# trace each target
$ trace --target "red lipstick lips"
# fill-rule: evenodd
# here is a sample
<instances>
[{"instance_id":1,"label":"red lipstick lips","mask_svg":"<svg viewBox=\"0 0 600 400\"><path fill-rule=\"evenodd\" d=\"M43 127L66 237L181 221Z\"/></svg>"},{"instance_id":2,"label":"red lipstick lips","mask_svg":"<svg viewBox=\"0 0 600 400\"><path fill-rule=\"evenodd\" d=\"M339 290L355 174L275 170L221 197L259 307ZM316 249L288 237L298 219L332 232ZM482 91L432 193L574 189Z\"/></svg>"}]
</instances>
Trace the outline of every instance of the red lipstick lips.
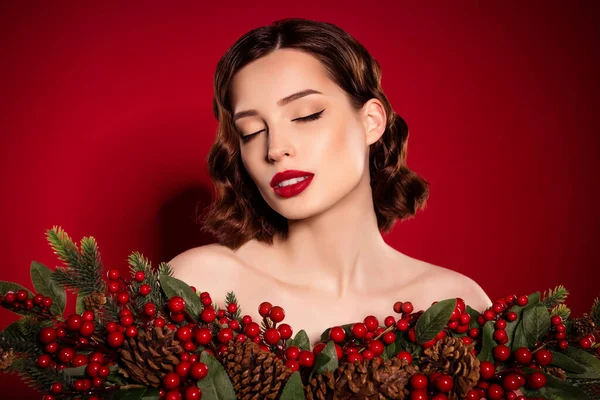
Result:
<instances>
[{"instance_id":1,"label":"red lipstick lips","mask_svg":"<svg viewBox=\"0 0 600 400\"><path fill-rule=\"evenodd\" d=\"M313 178L314 174L306 171L290 170L286 170L275 175L272 179L270 184L276 194L286 198L296 196L308 187ZM303 177L307 178L293 184L279 187L277 185L283 181L295 178L302 178Z\"/></svg>"}]
</instances>

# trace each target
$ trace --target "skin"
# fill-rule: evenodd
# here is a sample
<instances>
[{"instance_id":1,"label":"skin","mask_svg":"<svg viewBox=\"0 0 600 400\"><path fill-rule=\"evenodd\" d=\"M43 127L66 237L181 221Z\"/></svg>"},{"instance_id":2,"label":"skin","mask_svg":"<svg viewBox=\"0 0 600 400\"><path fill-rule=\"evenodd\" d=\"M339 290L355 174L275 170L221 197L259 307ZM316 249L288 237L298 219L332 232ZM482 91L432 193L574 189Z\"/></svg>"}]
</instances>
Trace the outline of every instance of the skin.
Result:
<instances>
[{"instance_id":1,"label":"skin","mask_svg":"<svg viewBox=\"0 0 600 400\"><path fill-rule=\"evenodd\" d=\"M367 315L376 315L382 324L385 317L393 314L392 306L395 301L412 301L415 311L427 309L433 301L460 296L470 306L480 311L493 304L481 287L470 278L457 272L412 258L387 245L378 229L369 179L369 146L380 138L386 127L386 111L378 99L372 98L359 110L353 109L344 91L329 79L323 66L311 55L294 49L279 49L243 67L234 77L231 88L231 100L234 113L251 109L256 110L256 115L239 118L234 124L241 137L258 132L249 142L240 141L242 162L267 203L289 221L289 237L285 240L276 237L272 246L252 239L235 251L216 243L187 250L169 261L177 277L201 290L210 292L213 300L222 305L227 292L234 291L244 314L248 314L259 322L258 305L265 300L286 309L285 321L295 330L306 329L313 345L328 327L362 320ZM314 173L313 182L300 194L289 199L278 196L269 185L276 172L293 169ZM277 100L306 89L315 89L323 94L310 94L281 106ZM305 122L294 120L322 111L320 119Z\"/></svg>"}]
</instances>

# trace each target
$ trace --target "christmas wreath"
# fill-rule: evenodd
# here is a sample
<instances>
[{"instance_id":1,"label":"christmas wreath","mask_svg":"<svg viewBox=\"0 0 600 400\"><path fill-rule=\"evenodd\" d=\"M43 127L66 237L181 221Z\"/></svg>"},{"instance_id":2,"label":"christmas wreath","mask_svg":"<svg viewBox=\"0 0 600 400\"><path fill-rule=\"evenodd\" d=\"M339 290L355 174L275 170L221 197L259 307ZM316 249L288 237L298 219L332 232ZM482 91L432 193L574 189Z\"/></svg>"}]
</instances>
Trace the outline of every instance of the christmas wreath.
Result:
<instances>
[{"instance_id":1,"label":"christmas wreath","mask_svg":"<svg viewBox=\"0 0 600 400\"><path fill-rule=\"evenodd\" d=\"M18 374L25 382L43 392L43 399L203 399L207 400L260 399L526 399L580 399L599 398L600 366L600 298L594 300L590 313L574 319L564 301L569 292L562 286L528 295L513 294L497 299L489 309L478 312L456 297L435 302L427 310L415 311L410 301L393 303L394 314L382 321L367 315L363 321L327 329L312 350L305 331L295 333L285 321L284 309L264 301L259 308L261 322L243 314L234 293L228 293L221 309L207 292L202 292L173 277L169 264L163 262L156 269L137 251L127 258L131 276L123 277L116 268L105 272L94 237L84 237L78 247L59 226L46 231L47 239L64 266L54 271L34 261L31 265L31 279L37 294L14 282L0 282L1 305L23 317L0 332L0 371ZM65 315L66 288L77 294L76 313Z\"/></svg>"}]
</instances>

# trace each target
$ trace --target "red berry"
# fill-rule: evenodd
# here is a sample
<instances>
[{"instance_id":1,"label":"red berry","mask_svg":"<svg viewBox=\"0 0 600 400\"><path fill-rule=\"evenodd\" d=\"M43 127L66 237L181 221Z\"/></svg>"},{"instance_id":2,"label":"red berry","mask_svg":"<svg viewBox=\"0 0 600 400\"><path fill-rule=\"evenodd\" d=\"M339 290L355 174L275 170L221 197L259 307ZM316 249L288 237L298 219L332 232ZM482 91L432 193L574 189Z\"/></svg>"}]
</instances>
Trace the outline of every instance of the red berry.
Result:
<instances>
[{"instance_id":1,"label":"red berry","mask_svg":"<svg viewBox=\"0 0 600 400\"><path fill-rule=\"evenodd\" d=\"M486 391L487 397L491 400L499 400L504 398L504 389L500 385L496 383L492 383L487 389L487 393Z\"/></svg>"},{"instance_id":2,"label":"red berry","mask_svg":"<svg viewBox=\"0 0 600 400\"><path fill-rule=\"evenodd\" d=\"M289 368L294 372L299 370L300 366L299 362L295 360L289 359L285 361L285 366Z\"/></svg>"},{"instance_id":3,"label":"red berry","mask_svg":"<svg viewBox=\"0 0 600 400\"><path fill-rule=\"evenodd\" d=\"M205 363L200 362L197 362L193 363L190 370L190 374L192 378L196 380L200 380L206 377L208 373L208 368Z\"/></svg>"},{"instance_id":4,"label":"red berry","mask_svg":"<svg viewBox=\"0 0 600 400\"><path fill-rule=\"evenodd\" d=\"M415 373L412 377L411 376L410 383L413 389L426 389L428 384L428 382L427 377L423 374L419 373Z\"/></svg>"},{"instance_id":5,"label":"red berry","mask_svg":"<svg viewBox=\"0 0 600 400\"><path fill-rule=\"evenodd\" d=\"M99 363L92 362L88 364L85 370L86 374L91 377L94 378L98 376L99 368L100 370L101 366Z\"/></svg>"},{"instance_id":6,"label":"red berry","mask_svg":"<svg viewBox=\"0 0 600 400\"><path fill-rule=\"evenodd\" d=\"M212 322L216 319L217 315L214 309L209 307L206 308L205 307L201 313L201 318L203 322L207 323L207 324Z\"/></svg>"},{"instance_id":7,"label":"red berry","mask_svg":"<svg viewBox=\"0 0 600 400\"><path fill-rule=\"evenodd\" d=\"M330 339L337 343L340 343L344 341L345 337L345 333L344 329L338 326L331 328L329 335Z\"/></svg>"},{"instance_id":8,"label":"red berry","mask_svg":"<svg viewBox=\"0 0 600 400\"><path fill-rule=\"evenodd\" d=\"M111 293L115 293L120 289L120 285L118 281L110 281L108 284L108 291Z\"/></svg>"},{"instance_id":9,"label":"red berry","mask_svg":"<svg viewBox=\"0 0 600 400\"><path fill-rule=\"evenodd\" d=\"M264 334L264 339L267 344L274 345L278 343L281 339L281 335L277 329L273 328L267 328Z\"/></svg>"},{"instance_id":10,"label":"red berry","mask_svg":"<svg viewBox=\"0 0 600 400\"><path fill-rule=\"evenodd\" d=\"M19 289L16 296L18 301L23 302L27 300L28 298L28 292L25 290L21 289L20 291Z\"/></svg>"},{"instance_id":11,"label":"red berry","mask_svg":"<svg viewBox=\"0 0 600 400\"><path fill-rule=\"evenodd\" d=\"M537 371L536 371L527 376L527 385L532 389L536 390L541 388L546 385L547 379L545 374L541 372Z\"/></svg>"},{"instance_id":12,"label":"red berry","mask_svg":"<svg viewBox=\"0 0 600 400\"><path fill-rule=\"evenodd\" d=\"M495 328L498 330L503 330L506 328L507 324L506 320L505 320L501 318L495 322Z\"/></svg>"},{"instance_id":13,"label":"red berry","mask_svg":"<svg viewBox=\"0 0 600 400\"><path fill-rule=\"evenodd\" d=\"M55 394L58 394L62 392L63 391L63 387L62 383L58 382L51 384L51 388L50 391Z\"/></svg>"},{"instance_id":14,"label":"red berry","mask_svg":"<svg viewBox=\"0 0 600 400\"><path fill-rule=\"evenodd\" d=\"M389 316L385 318L384 323L385 327L389 327L396 324L396 321L394 317L393 316Z\"/></svg>"},{"instance_id":15,"label":"red berry","mask_svg":"<svg viewBox=\"0 0 600 400\"><path fill-rule=\"evenodd\" d=\"M269 302L264 302L259 305L259 310L258 308L259 314L263 317L267 317L272 307L272 304Z\"/></svg>"},{"instance_id":16,"label":"red berry","mask_svg":"<svg viewBox=\"0 0 600 400\"><path fill-rule=\"evenodd\" d=\"M366 317L363 321L368 331L374 331L379 327L379 323L378 319L374 316L371 315Z\"/></svg>"},{"instance_id":17,"label":"red berry","mask_svg":"<svg viewBox=\"0 0 600 400\"><path fill-rule=\"evenodd\" d=\"M583 337L578 342L581 347L585 349L590 349L593 344L593 342L587 337Z\"/></svg>"},{"instance_id":18,"label":"red berry","mask_svg":"<svg viewBox=\"0 0 600 400\"><path fill-rule=\"evenodd\" d=\"M201 399L202 397L202 390L195 386L189 386L185 391L185 400L192 400Z\"/></svg>"},{"instance_id":19,"label":"red berry","mask_svg":"<svg viewBox=\"0 0 600 400\"><path fill-rule=\"evenodd\" d=\"M505 390L508 391L512 391L517 390L521 387L521 383L519 379L518 374L514 373L510 373L506 375L505 375L503 379L502 385Z\"/></svg>"},{"instance_id":20,"label":"red berry","mask_svg":"<svg viewBox=\"0 0 600 400\"><path fill-rule=\"evenodd\" d=\"M552 325L558 325L562 324L562 317L558 315L554 315L553 317L552 315L551 321Z\"/></svg>"},{"instance_id":21,"label":"red berry","mask_svg":"<svg viewBox=\"0 0 600 400\"><path fill-rule=\"evenodd\" d=\"M347 358L348 362L352 363L356 361L360 361L359 362L363 361L363 356L359 353L350 353L352 354L348 354Z\"/></svg>"},{"instance_id":22,"label":"red berry","mask_svg":"<svg viewBox=\"0 0 600 400\"><path fill-rule=\"evenodd\" d=\"M146 303L144 306L144 312L146 316L152 317L156 314L157 310L156 306L152 303Z\"/></svg>"},{"instance_id":23,"label":"red berry","mask_svg":"<svg viewBox=\"0 0 600 400\"><path fill-rule=\"evenodd\" d=\"M234 336L234 335L233 331L229 328L223 328L218 332L218 336L217 337L220 342L224 344L228 343L229 341L233 340ZM275 331L279 334L276 330Z\"/></svg>"},{"instance_id":24,"label":"red berry","mask_svg":"<svg viewBox=\"0 0 600 400\"><path fill-rule=\"evenodd\" d=\"M46 353L51 354L56 353L54 352L58 351L58 344L57 342L54 342L47 344L44 349Z\"/></svg>"},{"instance_id":25,"label":"red berry","mask_svg":"<svg viewBox=\"0 0 600 400\"><path fill-rule=\"evenodd\" d=\"M181 381L180 377L177 373L173 372L169 372L164 376L163 381L163 387L167 389L174 389L178 387L179 387Z\"/></svg>"},{"instance_id":26,"label":"red berry","mask_svg":"<svg viewBox=\"0 0 600 400\"><path fill-rule=\"evenodd\" d=\"M383 343L379 340L373 340L369 345L369 349L373 352L375 356L378 356L382 354L385 349Z\"/></svg>"},{"instance_id":27,"label":"red berry","mask_svg":"<svg viewBox=\"0 0 600 400\"><path fill-rule=\"evenodd\" d=\"M366 333L367 333L367 328L365 324L363 323L356 323L352 325L351 330L352 336L357 339L361 339L364 338Z\"/></svg>"},{"instance_id":28,"label":"red berry","mask_svg":"<svg viewBox=\"0 0 600 400\"><path fill-rule=\"evenodd\" d=\"M520 306L524 306L528 304L528 296L524 295L520 296L519 296L517 300L517 304Z\"/></svg>"},{"instance_id":29,"label":"red berry","mask_svg":"<svg viewBox=\"0 0 600 400\"><path fill-rule=\"evenodd\" d=\"M492 362L488 361L482 361L480 364L480 375L481 379L486 380L490 380L494 377L495 373L495 366Z\"/></svg>"},{"instance_id":30,"label":"red berry","mask_svg":"<svg viewBox=\"0 0 600 400\"><path fill-rule=\"evenodd\" d=\"M496 329L493 333L493 337L497 342L501 342L507 339L507 332L503 329Z\"/></svg>"},{"instance_id":31,"label":"red berry","mask_svg":"<svg viewBox=\"0 0 600 400\"><path fill-rule=\"evenodd\" d=\"M514 352L515 359L518 363L526 365L530 363L531 363L533 356L531 352L528 348L524 347L519 347L521 348L517 348Z\"/></svg>"},{"instance_id":32,"label":"red berry","mask_svg":"<svg viewBox=\"0 0 600 400\"><path fill-rule=\"evenodd\" d=\"M52 360L51 356L47 354L43 354L39 356L36 362L37 366L41 368L47 368L50 364Z\"/></svg>"},{"instance_id":33,"label":"red berry","mask_svg":"<svg viewBox=\"0 0 600 400\"><path fill-rule=\"evenodd\" d=\"M129 300L129 295L128 293L124 291L121 291L117 293L116 299L118 303L122 304L126 304Z\"/></svg>"},{"instance_id":34,"label":"red berry","mask_svg":"<svg viewBox=\"0 0 600 400\"><path fill-rule=\"evenodd\" d=\"M374 358L374 354L371 350L367 349L362 352L362 356L367 360L370 360Z\"/></svg>"},{"instance_id":35,"label":"red berry","mask_svg":"<svg viewBox=\"0 0 600 400\"><path fill-rule=\"evenodd\" d=\"M257 337L260 333L260 327L257 323L253 322L251 322L245 326L245 333L248 337L252 338Z\"/></svg>"},{"instance_id":36,"label":"red berry","mask_svg":"<svg viewBox=\"0 0 600 400\"><path fill-rule=\"evenodd\" d=\"M389 344L394 343L396 339L396 335L395 333L390 331L390 332L385 333L383 337L383 342L389 345Z\"/></svg>"},{"instance_id":37,"label":"red berry","mask_svg":"<svg viewBox=\"0 0 600 400\"><path fill-rule=\"evenodd\" d=\"M151 291L151 287L149 286L150 285L144 284L140 286L139 290L139 294L143 296L147 296Z\"/></svg>"},{"instance_id":38,"label":"red berry","mask_svg":"<svg viewBox=\"0 0 600 400\"><path fill-rule=\"evenodd\" d=\"M313 353L315 356L317 355L325 348L326 344L322 342L320 342L315 345L313 349Z\"/></svg>"},{"instance_id":39,"label":"red berry","mask_svg":"<svg viewBox=\"0 0 600 400\"><path fill-rule=\"evenodd\" d=\"M82 313L82 317L84 321L94 321L95 315L93 311L87 310Z\"/></svg>"},{"instance_id":40,"label":"red berry","mask_svg":"<svg viewBox=\"0 0 600 400\"><path fill-rule=\"evenodd\" d=\"M66 324L67 328L72 331L79 331L82 325L83 321L82 317L76 314L73 314L67 318Z\"/></svg>"},{"instance_id":41,"label":"red berry","mask_svg":"<svg viewBox=\"0 0 600 400\"><path fill-rule=\"evenodd\" d=\"M400 314L402 311L401 306L402 308L402 302L398 301L394 303L393 308L394 312Z\"/></svg>"},{"instance_id":42,"label":"red berry","mask_svg":"<svg viewBox=\"0 0 600 400\"><path fill-rule=\"evenodd\" d=\"M300 349L296 346L290 346L286 349L285 356L286 354L286 359L291 360L295 360L298 358L300 351Z\"/></svg>"},{"instance_id":43,"label":"red berry","mask_svg":"<svg viewBox=\"0 0 600 400\"><path fill-rule=\"evenodd\" d=\"M132 315L125 315L121 317L120 320L121 325L125 326L129 326L133 324L134 323L134 319Z\"/></svg>"},{"instance_id":44,"label":"red berry","mask_svg":"<svg viewBox=\"0 0 600 400\"><path fill-rule=\"evenodd\" d=\"M282 321L285 317L285 313L283 308L278 306L275 306L270 309L269 313L269 317L273 322L278 323Z\"/></svg>"},{"instance_id":45,"label":"red berry","mask_svg":"<svg viewBox=\"0 0 600 400\"><path fill-rule=\"evenodd\" d=\"M401 309L404 314L409 314L413 312L414 308L411 302L404 302L402 305Z\"/></svg>"},{"instance_id":46,"label":"red berry","mask_svg":"<svg viewBox=\"0 0 600 400\"><path fill-rule=\"evenodd\" d=\"M168 309L173 313L179 313L184 311L185 309L185 302L183 298L179 296L175 296L171 298L170 298L168 302Z\"/></svg>"},{"instance_id":47,"label":"red berry","mask_svg":"<svg viewBox=\"0 0 600 400\"><path fill-rule=\"evenodd\" d=\"M140 283L144 281L145 277L145 273L142 271L137 271L134 276L135 281L136 281Z\"/></svg>"},{"instance_id":48,"label":"red berry","mask_svg":"<svg viewBox=\"0 0 600 400\"><path fill-rule=\"evenodd\" d=\"M568 342L565 340L559 340L558 343L558 347L563 350L566 350L569 346ZM600 348L600 347L598 348L599 350Z\"/></svg>"},{"instance_id":49,"label":"red berry","mask_svg":"<svg viewBox=\"0 0 600 400\"><path fill-rule=\"evenodd\" d=\"M301 366L308 367L312 367L314 363L315 355L311 352L306 350L302 350L299 355L298 357L298 361L300 365Z\"/></svg>"},{"instance_id":50,"label":"red berry","mask_svg":"<svg viewBox=\"0 0 600 400\"><path fill-rule=\"evenodd\" d=\"M493 348L493 356L496 360L501 361L505 361L509 358L511 353L509 348L505 345L504 344L500 344Z\"/></svg>"},{"instance_id":51,"label":"red berry","mask_svg":"<svg viewBox=\"0 0 600 400\"><path fill-rule=\"evenodd\" d=\"M176 335L177 339L181 342L186 342L192 338L192 329L188 326L181 326L177 331Z\"/></svg>"},{"instance_id":52,"label":"red berry","mask_svg":"<svg viewBox=\"0 0 600 400\"><path fill-rule=\"evenodd\" d=\"M182 396L179 390L174 389L169 391L168 391L165 396L165 400L182 400Z\"/></svg>"},{"instance_id":53,"label":"red berry","mask_svg":"<svg viewBox=\"0 0 600 400\"><path fill-rule=\"evenodd\" d=\"M450 376L446 374L441 374L435 381L434 383L436 388L441 392L446 393L450 392L453 387L453 378Z\"/></svg>"},{"instance_id":54,"label":"red berry","mask_svg":"<svg viewBox=\"0 0 600 400\"><path fill-rule=\"evenodd\" d=\"M551 363L552 361L552 354L549 350L545 349L540 349L534 353L534 357L537 364L541 366L545 366Z\"/></svg>"},{"instance_id":55,"label":"red berry","mask_svg":"<svg viewBox=\"0 0 600 400\"><path fill-rule=\"evenodd\" d=\"M55 341L57 336L56 332L53 328L45 327L47 328L42 328L40 331L39 337L41 342L45 344L48 344Z\"/></svg>"},{"instance_id":56,"label":"red berry","mask_svg":"<svg viewBox=\"0 0 600 400\"><path fill-rule=\"evenodd\" d=\"M71 363L73 367L79 367L87 364L88 363L88 359L86 355L82 354L76 354L73 358L71 362Z\"/></svg>"},{"instance_id":57,"label":"red berry","mask_svg":"<svg viewBox=\"0 0 600 400\"><path fill-rule=\"evenodd\" d=\"M117 331L109 334L107 338L107 343L112 347L118 348L119 347L123 344L124 339L124 335L121 331Z\"/></svg>"},{"instance_id":58,"label":"red berry","mask_svg":"<svg viewBox=\"0 0 600 400\"><path fill-rule=\"evenodd\" d=\"M138 328L132 325L127 327L124 333L128 338L132 338L137 336L138 334Z\"/></svg>"},{"instance_id":59,"label":"red berry","mask_svg":"<svg viewBox=\"0 0 600 400\"><path fill-rule=\"evenodd\" d=\"M412 355L410 352L403 350L404 351L399 352L396 357L400 359L404 359L408 361L408 364L411 364L413 359Z\"/></svg>"},{"instance_id":60,"label":"red berry","mask_svg":"<svg viewBox=\"0 0 600 400\"><path fill-rule=\"evenodd\" d=\"M95 325L93 322L89 321L84 321L81 326L80 331L80 335L84 337L91 337L93 334L95 330Z\"/></svg>"},{"instance_id":61,"label":"red berry","mask_svg":"<svg viewBox=\"0 0 600 400\"><path fill-rule=\"evenodd\" d=\"M408 330L409 326L409 324L408 320L404 319L399 319L396 324L397 329L401 331L405 331Z\"/></svg>"},{"instance_id":62,"label":"red berry","mask_svg":"<svg viewBox=\"0 0 600 400\"><path fill-rule=\"evenodd\" d=\"M290 325L283 323L285 324L280 324L277 328L281 336L281 339L284 340L290 339L293 334L293 331Z\"/></svg>"},{"instance_id":63,"label":"red berry","mask_svg":"<svg viewBox=\"0 0 600 400\"><path fill-rule=\"evenodd\" d=\"M107 273L108 279L114 281L119 279L120 275L119 270L115 269L110 269Z\"/></svg>"},{"instance_id":64,"label":"red berry","mask_svg":"<svg viewBox=\"0 0 600 400\"><path fill-rule=\"evenodd\" d=\"M212 336L213 338L211 331L207 328L204 327L199 329L196 333L195 337L196 341L199 345L206 346L212 341Z\"/></svg>"},{"instance_id":65,"label":"red berry","mask_svg":"<svg viewBox=\"0 0 600 400\"><path fill-rule=\"evenodd\" d=\"M227 305L227 309L230 314L233 314L237 312L238 308L237 304L235 303L231 303Z\"/></svg>"},{"instance_id":66,"label":"red berry","mask_svg":"<svg viewBox=\"0 0 600 400\"><path fill-rule=\"evenodd\" d=\"M177 364L175 371L180 377L185 378L189 373L192 365L190 362L186 361L182 361Z\"/></svg>"}]
</instances>

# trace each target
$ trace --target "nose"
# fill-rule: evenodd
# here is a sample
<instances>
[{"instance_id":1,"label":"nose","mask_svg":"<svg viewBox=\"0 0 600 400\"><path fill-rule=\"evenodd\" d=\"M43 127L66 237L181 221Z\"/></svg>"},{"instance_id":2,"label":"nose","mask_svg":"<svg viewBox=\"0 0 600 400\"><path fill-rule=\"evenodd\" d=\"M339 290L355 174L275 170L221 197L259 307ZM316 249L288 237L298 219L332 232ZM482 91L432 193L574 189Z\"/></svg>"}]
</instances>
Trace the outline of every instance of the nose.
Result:
<instances>
[{"instance_id":1,"label":"nose","mask_svg":"<svg viewBox=\"0 0 600 400\"><path fill-rule=\"evenodd\" d=\"M270 144L267 156L269 162L275 162L281 160L285 156L291 156L295 155L295 151L292 145L286 142L287 143L273 144L275 143Z\"/></svg>"}]
</instances>

